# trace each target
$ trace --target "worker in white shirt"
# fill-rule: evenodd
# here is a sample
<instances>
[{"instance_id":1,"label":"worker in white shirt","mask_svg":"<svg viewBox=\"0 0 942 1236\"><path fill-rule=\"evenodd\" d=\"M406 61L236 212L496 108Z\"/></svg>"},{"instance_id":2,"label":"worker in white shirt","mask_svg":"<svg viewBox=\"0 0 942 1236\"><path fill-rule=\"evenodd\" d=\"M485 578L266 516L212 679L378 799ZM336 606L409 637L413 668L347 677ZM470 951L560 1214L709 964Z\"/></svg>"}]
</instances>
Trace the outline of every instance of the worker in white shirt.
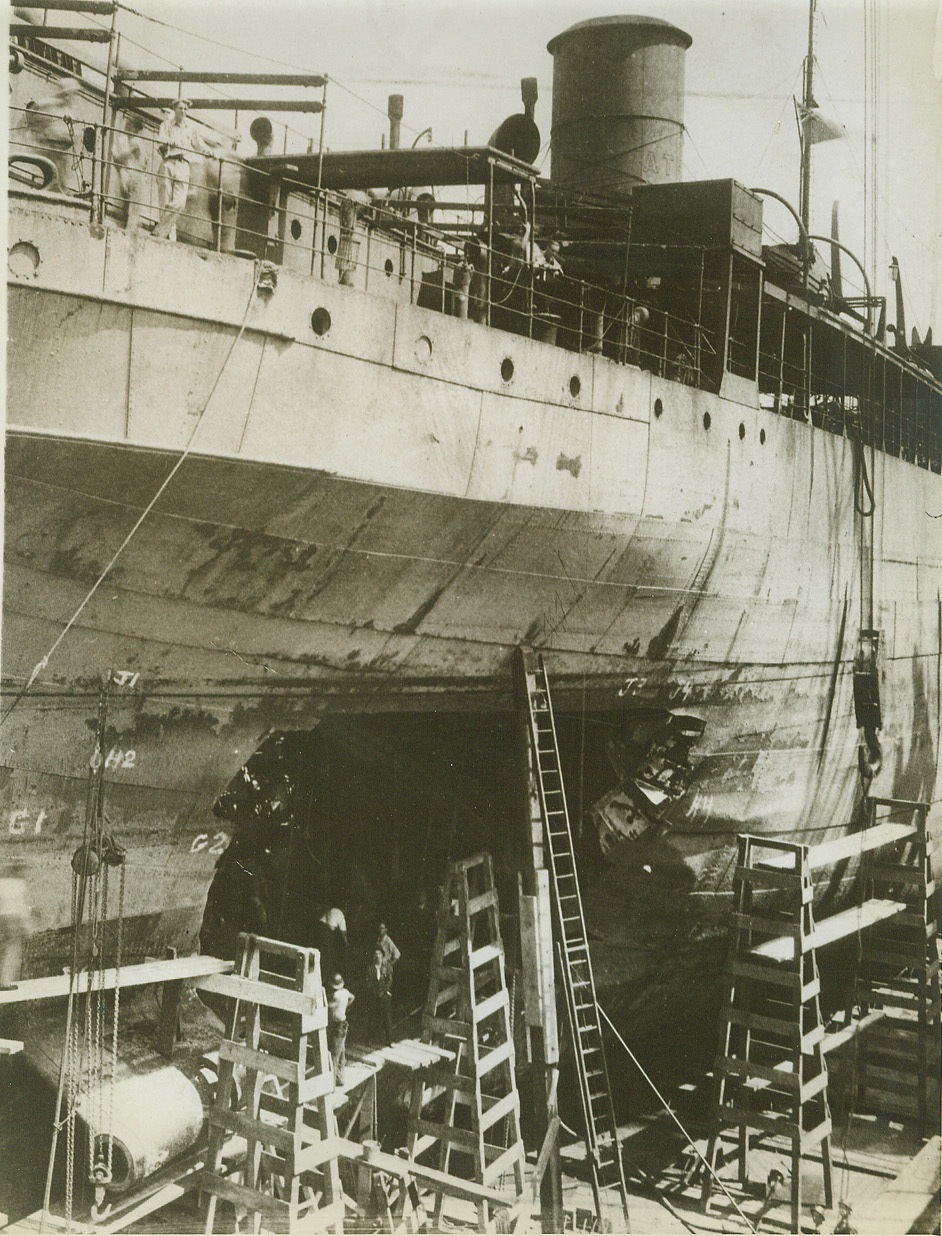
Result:
<instances>
[{"instance_id":1,"label":"worker in white shirt","mask_svg":"<svg viewBox=\"0 0 942 1236\"><path fill-rule=\"evenodd\" d=\"M336 972L332 977L328 999L328 1019L327 1032L328 1046L333 1066L335 1086L343 1086L346 1059L345 1052L345 1045L348 1029L347 1010L356 997L345 987L342 975Z\"/></svg>"},{"instance_id":2,"label":"worker in white shirt","mask_svg":"<svg viewBox=\"0 0 942 1236\"><path fill-rule=\"evenodd\" d=\"M378 937L375 946L375 948L383 953L383 960L393 965L400 959L401 954L399 949L389 935L386 925L380 922L378 929Z\"/></svg>"},{"instance_id":3,"label":"worker in white shirt","mask_svg":"<svg viewBox=\"0 0 942 1236\"><path fill-rule=\"evenodd\" d=\"M158 180L158 188L161 210L159 219L153 233L155 237L176 239L176 222L186 208L191 172L190 164L197 155L213 155L213 149L201 135L189 122L187 116L190 101L178 98L173 105L172 115L162 123L158 134L157 147L162 159L162 164Z\"/></svg>"}]
</instances>

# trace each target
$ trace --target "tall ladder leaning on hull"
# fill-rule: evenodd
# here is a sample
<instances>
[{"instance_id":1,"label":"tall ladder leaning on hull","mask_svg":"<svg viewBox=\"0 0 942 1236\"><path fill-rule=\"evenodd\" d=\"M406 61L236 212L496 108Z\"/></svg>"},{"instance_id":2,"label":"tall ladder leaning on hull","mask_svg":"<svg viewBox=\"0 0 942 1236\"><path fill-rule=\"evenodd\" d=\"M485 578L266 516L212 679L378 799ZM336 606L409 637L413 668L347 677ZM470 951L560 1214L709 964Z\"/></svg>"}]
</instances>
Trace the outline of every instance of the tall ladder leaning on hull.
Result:
<instances>
[{"instance_id":1,"label":"tall ladder leaning on hull","mask_svg":"<svg viewBox=\"0 0 942 1236\"><path fill-rule=\"evenodd\" d=\"M619 1145L603 1039L557 741L556 730L547 674L542 656L520 646L520 680L525 689L532 764L544 826L556 930L556 946L579 1085L596 1211L601 1225L602 1215L601 1188L616 1186L626 1224L629 1218L627 1192Z\"/></svg>"}]
</instances>

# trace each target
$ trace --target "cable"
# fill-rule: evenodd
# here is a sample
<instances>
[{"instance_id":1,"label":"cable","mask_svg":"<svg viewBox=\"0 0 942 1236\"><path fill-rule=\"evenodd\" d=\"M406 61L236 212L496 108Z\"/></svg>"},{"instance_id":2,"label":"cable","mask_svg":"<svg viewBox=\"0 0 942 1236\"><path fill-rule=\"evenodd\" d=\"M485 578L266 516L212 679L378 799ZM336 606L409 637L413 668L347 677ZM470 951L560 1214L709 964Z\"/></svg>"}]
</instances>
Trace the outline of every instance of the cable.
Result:
<instances>
[{"instance_id":1,"label":"cable","mask_svg":"<svg viewBox=\"0 0 942 1236\"><path fill-rule=\"evenodd\" d=\"M667 1113L678 1127L690 1146L713 1177L751 1232L757 1230L729 1192L724 1183L699 1149L651 1078L620 1034L601 1005L598 1005L599 1011L617 1040L624 1049Z\"/></svg>"},{"instance_id":2,"label":"cable","mask_svg":"<svg viewBox=\"0 0 942 1236\"><path fill-rule=\"evenodd\" d=\"M43 671L47 668L50 659L131 541L188 456L205 414L236 346L244 333L258 284L258 277L264 267L259 263L238 332L234 337L184 448L181 454L133 526L76 609L55 641L34 668L26 685L0 720L0 724L6 721Z\"/></svg>"}]
</instances>

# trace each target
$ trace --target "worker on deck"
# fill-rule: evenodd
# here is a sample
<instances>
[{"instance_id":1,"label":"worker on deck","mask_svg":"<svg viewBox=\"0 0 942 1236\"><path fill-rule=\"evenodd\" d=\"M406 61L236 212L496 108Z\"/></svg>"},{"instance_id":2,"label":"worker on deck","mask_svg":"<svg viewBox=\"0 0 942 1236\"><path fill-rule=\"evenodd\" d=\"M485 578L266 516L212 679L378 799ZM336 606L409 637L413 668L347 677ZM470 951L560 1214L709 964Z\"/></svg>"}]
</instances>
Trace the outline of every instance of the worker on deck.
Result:
<instances>
[{"instance_id":1,"label":"worker on deck","mask_svg":"<svg viewBox=\"0 0 942 1236\"><path fill-rule=\"evenodd\" d=\"M383 950L377 946L374 950L373 957L366 970L366 982L368 997L368 1033L371 1040L381 1032L387 1046L392 1046L392 995L393 965L384 958Z\"/></svg>"},{"instance_id":2,"label":"worker on deck","mask_svg":"<svg viewBox=\"0 0 942 1236\"><path fill-rule=\"evenodd\" d=\"M21 970L24 950L30 927L30 909L26 876L26 865L18 859L0 870L0 991L16 990Z\"/></svg>"},{"instance_id":3,"label":"worker on deck","mask_svg":"<svg viewBox=\"0 0 942 1236\"><path fill-rule=\"evenodd\" d=\"M81 107L81 89L77 79L67 78L56 85L49 95L29 100L25 109L25 123L37 145L38 152L47 158L55 168L55 176L47 188L60 192L73 191L81 187L76 184L75 167L80 156L76 144L75 125L81 123L77 114ZM78 134L80 144L82 130Z\"/></svg>"},{"instance_id":4,"label":"worker on deck","mask_svg":"<svg viewBox=\"0 0 942 1236\"><path fill-rule=\"evenodd\" d=\"M335 972L343 969L345 964L348 940L346 919L343 911L338 907L328 907L320 914L315 928L314 945L321 953L322 972Z\"/></svg>"},{"instance_id":5,"label":"worker on deck","mask_svg":"<svg viewBox=\"0 0 942 1236\"><path fill-rule=\"evenodd\" d=\"M125 213L125 226L127 231L138 231L142 223L142 209L147 199L146 174L148 168L149 156L145 138L141 137L145 122L140 115L133 114L128 117L124 133L115 133L112 158L118 172L119 190Z\"/></svg>"},{"instance_id":6,"label":"worker on deck","mask_svg":"<svg viewBox=\"0 0 942 1236\"><path fill-rule=\"evenodd\" d=\"M384 960L392 966L400 959L401 955L400 951L390 936L387 928L384 923L380 923L378 927L378 937L375 945L376 949L382 952Z\"/></svg>"},{"instance_id":7,"label":"worker on deck","mask_svg":"<svg viewBox=\"0 0 942 1236\"><path fill-rule=\"evenodd\" d=\"M327 1002L328 1008L327 1040L333 1068L335 1086L342 1086L344 1081L345 1059L345 1043L348 1031L347 1010L356 997L345 987L341 973L334 973L331 982L331 988Z\"/></svg>"},{"instance_id":8,"label":"worker on deck","mask_svg":"<svg viewBox=\"0 0 942 1236\"><path fill-rule=\"evenodd\" d=\"M157 143L162 162L158 185L161 213L153 235L160 238L176 238L176 224L186 207L190 181L191 163L197 155L212 156L213 150L196 129L188 121L189 100L180 98L174 102L171 116L161 124Z\"/></svg>"}]
</instances>

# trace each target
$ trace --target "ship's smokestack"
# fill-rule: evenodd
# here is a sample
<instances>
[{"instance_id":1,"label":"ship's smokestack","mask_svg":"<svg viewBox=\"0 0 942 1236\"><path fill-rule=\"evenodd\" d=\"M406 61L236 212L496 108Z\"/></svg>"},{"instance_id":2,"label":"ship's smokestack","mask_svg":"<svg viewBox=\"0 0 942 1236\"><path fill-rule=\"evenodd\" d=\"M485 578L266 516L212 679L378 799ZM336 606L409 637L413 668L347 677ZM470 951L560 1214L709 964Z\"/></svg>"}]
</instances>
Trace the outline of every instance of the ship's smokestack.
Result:
<instances>
[{"instance_id":1,"label":"ship's smokestack","mask_svg":"<svg viewBox=\"0 0 942 1236\"><path fill-rule=\"evenodd\" d=\"M401 137L400 127L404 112L404 103L403 96L399 94L388 95L387 112L389 123L389 149L399 149Z\"/></svg>"},{"instance_id":2,"label":"ship's smokestack","mask_svg":"<svg viewBox=\"0 0 942 1236\"><path fill-rule=\"evenodd\" d=\"M634 184L674 182L680 180L683 151L684 55L693 40L687 33L663 20L638 16L612 16L578 23L551 40L547 47L554 57L551 179L555 185L587 188L621 197L627 196Z\"/></svg>"}]
</instances>

